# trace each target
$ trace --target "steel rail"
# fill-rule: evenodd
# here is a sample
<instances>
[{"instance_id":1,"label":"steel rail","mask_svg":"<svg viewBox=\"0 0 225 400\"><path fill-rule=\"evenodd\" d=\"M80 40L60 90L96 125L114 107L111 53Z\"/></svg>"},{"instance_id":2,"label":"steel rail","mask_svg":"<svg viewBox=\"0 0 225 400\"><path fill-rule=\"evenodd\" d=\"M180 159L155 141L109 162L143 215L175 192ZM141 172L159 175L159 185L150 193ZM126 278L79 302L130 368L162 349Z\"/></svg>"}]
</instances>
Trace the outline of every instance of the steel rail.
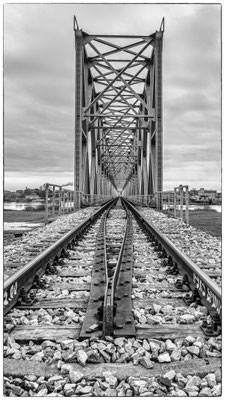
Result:
<instances>
[{"instance_id":1,"label":"steel rail","mask_svg":"<svg viewBox=\"0 0 225 400\"><path fill-rule=\"evenodd\" d=\"M106 214L104 231L105 237L104 244L105 254L105 258L106 264L105 262L106 285L104 298L103 309L103 337L108 336L113 336L114 326L114 299L120 271L126 242L127 237L129 220L127 218L125 230L122 243L119 254L114 274L112 278L112 283L109 282L108 273L107 261L106 252L106 220L107 216ZM127 214L127 209L126 212Z\"/></svg>"},{"instance_id":2,"label":"steel rail","mask_svg":"<svg viewBox=\"0 0 225 400\"><path fill-rule=\"evenodd\" d=\"M127 200L123 199L127 205L127 206L135 216L137 220L141 222L142 227L146 229L147 232L154 236L156 240L162 247L165 251L172 259L179 266L183 269L188 276L190 280L195 286L201 295L212 307L216 309L217 313L221 316L222 310L222 295L220 287L204 272L186 255L177 248L165 235L152 224L150 224L136 208Z\"/></svg>"},{"instance_id":3,"label":"steel rail","mask_svg":"<svg viewBox=\"0 0 225 400\"><path fill-rule=\"evenodd\" d=\"M117 264L115 270L115 272L113 278L112 285L111 302L114 303L114 298L118 281L122 261L124 253L125 245L127 240L129 227L130 221L130 217L126 208L127 217L126 226L124 235L120 251Z\"/></svg>"},{"instance_id":4,"label":"steel rail","mask_svg":"<svg viewBox=\"0 0 225 400\"><path fill-rule=\"evenodd\" d=\"M96 237L95 254L93 266L91 276L91 283L90 294L84 320L80 331L79 338L83 340L87 338L92 336L93 332L93 326L95 331L99 329L102 333L102 324L103 302L104 298L106 281L108 277L105 268L107 261L106 254L105 231L105 226L108 213L115 203L113 202L109 207L102 215L98 231Z\"/></svg>"},{"instance_id":5,"label":"steel rail","mask_svg":"<svg viewBox=\"0 0 225 400\"><path fill-rule=\"evenodd\" d=\"M69 245L74 244L75 240L92 224L93 224L98 217L109 207L114 204L117 199L114 199L109 201L105 204L90 217L86 218L83 222L64 235L52 245L45 250L4 282L3 291L4 289L4 298L3 302L4 310L4 315L8 313L11 308L15 305L19 298L21 294L21 290L24 289L27 291L32 287L35 276L41 277L44 273L47 265L51 265L54 261L56 257L60 257L65 249L68 248Z\"/></svg>"}]
</instances>

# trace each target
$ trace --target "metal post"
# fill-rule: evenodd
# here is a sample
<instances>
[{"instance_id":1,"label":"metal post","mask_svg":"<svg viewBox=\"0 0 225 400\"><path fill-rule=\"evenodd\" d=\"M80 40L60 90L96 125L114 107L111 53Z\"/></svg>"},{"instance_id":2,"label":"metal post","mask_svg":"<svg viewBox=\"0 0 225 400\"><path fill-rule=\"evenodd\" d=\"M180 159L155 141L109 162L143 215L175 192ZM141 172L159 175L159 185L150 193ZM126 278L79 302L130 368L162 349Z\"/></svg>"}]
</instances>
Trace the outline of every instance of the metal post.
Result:
<instances>
[{"instance_id":1,"label":"metal post","mask_svg":"<svg viewBox=\"0 0 225 400\"><path fill-rule=\"evenodd\" d=\"M59 192L59 215L61 215L61 209L62 195L62 188L60 185Z\"/></svg>"},{"instance_id":2,"label":"metal post","mask_svg":"<svg viewBox=\"0 0 225 400\"><path fill-rule=\"evenodd\" d=\"M54 218L55 214L55 185L53 185L53 189L52 204L52 215Z\"/></svg>"},{"instance_id":3,"label":"metal post","mask_svg":"<svg viewBox=\"0 0 225 400\"><path fill-rule=\"evenodd\" d=\"M174 189L174 216L176 219L177 211L177 191L175 187Z\"/></svg>"},{"instance_id":4,"label":"metal post","mask_svg":"<svg viewBox=\"0 0 225 400\"><path fill-rule=\"evenodd\" d=\"M156 32L155 39L155 84L156 106L156 139L155 137L156 143L156 191L163 192L163 142L162 137L163 133L162 114L162 49L163 31L158 31L160 32ZM161 208L161 205L158 206Z\"/></svg>"},{"instance_id":5,"label":"metal post","mask_svg":"<svg viewBox=\"0 0 225 400\"><path fill-rule=\"evenodd\" d=\"M65 214L65 189L63 192L63 214Z\"/></svg>"},{"instance_id":6,"label":"metal post","mask_svg":"<svg viewBox=\"0 0 225 400\"><path fill-rule=\"evenodd\" d=\"M82 180L81 173L82 151L82 78L83 55L82 40L83 36L81 30L76 29L75 32L75 151L74 174L74 182L75 200L75 204L76 208L80 208L81 205L80 200L80 195L82 185L81 184Z\"/></svg>"},{"instance_id":7,"label":"metal post","mask_svg":"<svg viewBox=\"0 0 225 400\"><path fill-rule=\"evenodd\" d=\"M71 191L70 194L70 213L72 210L72 195L71 197L72 193Z\"/></svg>"},{"instance_id":8,"label":"metal post","mask_svg":"<svg viewBox=\"0 0 225 400\"><path fill-rule=\"evenodd\" d=\"M49 188L49 184L47 183L45 187L45 224L49 223L48 222L48 200Z\"/></svg>"},{"instance_id":9,"label":"metal post","mask_svg":"<svg viewBox=\"0 0 225 400\"><path fill-rule=\"evenodd\" d=\"M183 186L181 185L179 186L180 202L180 218L183 219Z\"/></svg>"},{"instance_id":10,"label":"metal post","mask_svg":"<svg viewBox=\"0 0 225 400\"><path fill-rule=\"evenodd\" d=\"M68 192L67 197L68 195L67 199L68 197L68 213L70 213L70 192Z\"/></svg>"},{"instance_id":11,"label":"metal post","mask_svg":"<svg viewBox=\"0 0 225 400\"><path fill-rule=\"evenodd\" d=\"M72 192L72 210L74 211L75 210L74 203L74 192Z\"/></svg>"},{"instance_id":12,"label":"metal post","mask_svg":"<svg viewBox=\"0 0 225 400\"><path fill-rule=\"evenodd\" d=\"M68 192L65 191L65 195L66 203L65 205L66 213L68 213Z\"/></svg>"},{"instance_id":13,"label":"metal post","mask_svg":"<svg viewBox=\"0 0 225 400\"><path fill-rule=\"evenodd\" d=\"M189 192L188 188L189 190L188 186L185 186L185 221L188 225L189 223Z\"/></svg>"}]
</instances>

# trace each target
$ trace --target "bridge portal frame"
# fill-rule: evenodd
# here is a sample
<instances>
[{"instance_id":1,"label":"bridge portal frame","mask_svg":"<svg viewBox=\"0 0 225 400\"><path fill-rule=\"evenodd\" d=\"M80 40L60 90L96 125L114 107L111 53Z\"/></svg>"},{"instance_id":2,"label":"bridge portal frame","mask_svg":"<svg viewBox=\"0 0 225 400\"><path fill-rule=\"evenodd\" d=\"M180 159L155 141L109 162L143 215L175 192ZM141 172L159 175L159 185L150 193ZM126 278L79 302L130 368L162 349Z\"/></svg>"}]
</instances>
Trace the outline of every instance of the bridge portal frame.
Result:
<instances>
[{"instance_id":1,"label":"bridge portal frame","mask_svg":"<svg viewBox=\"0 0 225 400\"><path fill-rule=\"evenodd\" d=\"M89 35L80 29L74 17L75 47L75 146L74 177L75 205L77 209L81 207L81 192L91 196L98 195L116 195L118 191L118 180L123 181L122 195L150 195L154 193L163 191L163 153L162 88L162 61L164 22L164 17L158 31L149 36L129 35ZM110 41L119 39L134 40L134 43L121 46ZM127 59L115 58L117 59L108 58L114 54L118 55L121 50L128 55ZM139 93L134 90L134 84L144 83L143 93ZM109 46L112 50L104 52L98 49L96 43L105 46ZM150 58L143 55L145 51L151 45L153 49ZM112 66L114 62L126 63L123 68L117 69ZM138 67L140 71L133 74L129 72L129 68ZM95 56L89 56L86 50L88 44ZM95 84L104 86L98 93ZM148 69L145 78L141 77L142 71ZM131 143L127 145L127 139L133 135ZM135 52L135 47L139 47L141 42L142 48ZM108 137L113 134L110 144ZM95 76L90 70L95 70ZM141 40L135 42L136 38Z\"/></svg>"}]
</instances>

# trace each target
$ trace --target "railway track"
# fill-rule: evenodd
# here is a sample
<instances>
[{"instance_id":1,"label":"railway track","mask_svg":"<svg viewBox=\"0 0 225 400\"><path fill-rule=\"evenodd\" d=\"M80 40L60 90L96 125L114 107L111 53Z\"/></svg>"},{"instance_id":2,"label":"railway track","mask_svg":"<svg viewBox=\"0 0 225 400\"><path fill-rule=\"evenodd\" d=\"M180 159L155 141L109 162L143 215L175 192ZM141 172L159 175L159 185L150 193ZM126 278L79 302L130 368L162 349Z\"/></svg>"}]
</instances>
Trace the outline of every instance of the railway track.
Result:
<instances>
[{"instance_id":1,"label":"railway track","mask_svg":"<svg viewBox=\"0 0 225 400\"><path fill-rule=\"evenodd\" d=\"M32 396L62 395L67 396L153 396L219 396L221 388L221 290L217 283L197 266L154 226L150 224L130 203L118 199L108 203L77 227L68 232L4 282L4 385L5 395Z\"/></svg>"}]
</instances>

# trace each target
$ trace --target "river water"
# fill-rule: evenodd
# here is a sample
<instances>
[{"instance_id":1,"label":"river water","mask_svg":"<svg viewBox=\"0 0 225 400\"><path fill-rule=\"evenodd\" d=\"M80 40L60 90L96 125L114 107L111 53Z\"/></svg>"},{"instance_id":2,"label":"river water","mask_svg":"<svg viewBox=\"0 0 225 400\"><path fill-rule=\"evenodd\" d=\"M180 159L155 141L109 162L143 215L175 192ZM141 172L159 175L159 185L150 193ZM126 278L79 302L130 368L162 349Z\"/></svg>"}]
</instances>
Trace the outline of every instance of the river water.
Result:
<instances>
[{"instance_id":1,"label":"river water","mask_svg":"<svg viewBox=\"0 0 225 400\"><path fill-rule=\"evenodd\" d=\"M4 202L4 210L22 211L28 209L29 209L32 207L33 209L37 209L39 207L44 205L44 203L40 202L28 202L30 203L24 202Z\"/></svg>"},{"instance_id":2,"label":"river water","mask_svg":"<svg viewBox=\"0 0 225 400\"><path fill-rule=\"evenodd\" d=\"M214 210L221 213L222 209L222 206L220 205L199 205L191 204L190 206L189 204L189 209L192 210L198 209L207 210Z\"/></svg>"},{"instance_id":3,"label":"river water","mask_svg":"<svg viewBox=\"0 0 225 400\"><path fill-rule=\"evenodd\" d=\"M221 213L222 211L222 206L220 205L202 205L194 204L190 204L189 206L189 210L206 210L204 211L210 210L214 210ZM168 207L168 205L165 205L165 209L169 208ZM184 204L183 208L185 211L186 206ZM180 209L180 207L181 206L177 205L177 208Z\"/></svg>"},{"instance_id":4,"label":"river water","mask_svg":"<svg viewBox=\"0 0 225 400\"><path fill-rule=\"evenodd\" d=\"M20 211L25 210L28 208L33 207L31 208L36 209L40 206L42 206L45 204L41 202L17 203L19 202L4 202L4 210L13 210ZM190 210L200 209L205 210L214 210L221 213L222 207L221 205L206 205L190 204L189 207ZM167 207L168 206L164 207L167 208ZM185 210L185 205L184 208Z\"/></svg>"}]
</instances>

